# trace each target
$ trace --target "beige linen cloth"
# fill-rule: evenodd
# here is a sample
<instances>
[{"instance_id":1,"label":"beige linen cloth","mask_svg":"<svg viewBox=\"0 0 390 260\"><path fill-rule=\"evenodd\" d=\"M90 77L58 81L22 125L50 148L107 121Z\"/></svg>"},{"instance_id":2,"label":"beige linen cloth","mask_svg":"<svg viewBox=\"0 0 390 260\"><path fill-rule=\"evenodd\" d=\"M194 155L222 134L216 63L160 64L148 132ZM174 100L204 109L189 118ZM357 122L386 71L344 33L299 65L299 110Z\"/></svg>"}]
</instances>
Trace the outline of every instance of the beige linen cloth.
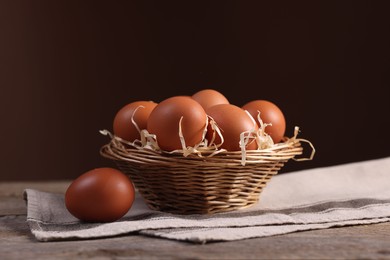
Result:
<instances>
[{"instance_id":1,"label":"beige linen cloth","mask_svg":"<svg viewBox=\"0 0 390 260\"><path fill-rule=\"evenodd\" d=\"M204 243L212 241L228 241L285 234L298 231L328 228L338 226L378 223L390 221L390 157L379 159L300 171L278 175L273 178L261 194L259 203L247 209L208 216L204 215L177 215L150 210L138 195L130 211L120 220L110 223L82 223L69 214L65 207L63 194L56 194L27 189L24 194L27 202L27 221L34 236L41 241L84 239L114 236L126 234L131 235L146 235L178 240L184 240L199 243Z\"/></svg>"}]
</instances>

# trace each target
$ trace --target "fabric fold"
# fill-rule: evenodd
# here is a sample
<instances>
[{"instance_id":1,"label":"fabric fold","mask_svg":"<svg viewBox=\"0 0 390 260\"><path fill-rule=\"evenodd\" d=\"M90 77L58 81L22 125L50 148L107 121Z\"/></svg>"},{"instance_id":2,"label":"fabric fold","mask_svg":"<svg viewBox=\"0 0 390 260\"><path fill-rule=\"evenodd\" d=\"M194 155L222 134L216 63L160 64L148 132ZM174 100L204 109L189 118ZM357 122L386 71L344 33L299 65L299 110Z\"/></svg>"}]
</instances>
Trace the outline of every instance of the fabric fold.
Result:
<instances>
[{"instance_id":1,"label":"fabric fold","mask_svg":"<svg viewBox=\"0 0 390 260\"><path fill-rule=\"evenodd\" d=\"M284 234L299 231L328 228L338 226L378 223L390 221L390 157L381 159L313 169L278 175L273 178L260 196L260 202L248 209L212 215L178 215L150 210L138 194L132 207L122 219L111 223L84 223L73 217L67 210L64 203L64 195L44 192L30 189L26 189L24 195L27 202L27 221L33 234L38 240L44 241L97 238L114 236L133 233L170 239L183 240L199 243L205 243L211 241L227 241Z\"/></svg>"}]
</instances>

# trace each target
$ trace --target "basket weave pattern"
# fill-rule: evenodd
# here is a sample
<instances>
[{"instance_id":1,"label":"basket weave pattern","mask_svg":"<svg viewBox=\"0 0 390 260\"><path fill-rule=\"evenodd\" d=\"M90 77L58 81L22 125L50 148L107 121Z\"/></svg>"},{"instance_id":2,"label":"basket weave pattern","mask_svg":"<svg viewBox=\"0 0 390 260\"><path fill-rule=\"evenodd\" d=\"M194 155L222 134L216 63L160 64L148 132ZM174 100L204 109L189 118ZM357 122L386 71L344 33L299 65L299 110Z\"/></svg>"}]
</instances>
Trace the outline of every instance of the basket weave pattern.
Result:
<instances>
[{"instance_id":1,"label":"basket weave pattern","mask_svg":"<svg viewBox=\"0 0 390 260\"><path fill-rule=\"evenodd\" d=\"M203 152L201 157L193 153L185 158L182 154L171 154L159 152L148 149L138 149L129 145L116 137L112 137L111 141L100 149L101 155L114 161L123 172L129 175L138 190L150 208L161 211L182 214L211 214L235 210L251 206L259 200L259 195L273 175L277 174L287 161L302 153L302 148L299 140L291 139L267 149L262 150L246 151L245 166L242 165L242 152L224 152L210 156Z\"/></svg>"}]
</instances>

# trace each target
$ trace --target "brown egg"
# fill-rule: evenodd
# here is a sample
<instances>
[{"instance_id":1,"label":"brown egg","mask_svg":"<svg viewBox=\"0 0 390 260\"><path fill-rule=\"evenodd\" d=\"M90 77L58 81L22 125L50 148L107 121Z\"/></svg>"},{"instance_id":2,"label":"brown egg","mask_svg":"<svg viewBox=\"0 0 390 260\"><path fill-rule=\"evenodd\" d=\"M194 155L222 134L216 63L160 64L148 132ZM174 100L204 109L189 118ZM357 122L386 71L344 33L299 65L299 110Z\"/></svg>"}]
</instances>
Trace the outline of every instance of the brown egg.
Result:
<instances>
[{"instance_id":1,"label":"brown egg","mask_svg":"<svg viewBox=\"0 0 390 260\"><path fill-rule=\"evenodd\" d=\"M213 118L221 130L224 140L224 142L221 147L229 151L237 151L241 150L239 145L240 139L240 134L243 132L248 131L254 128L257 130L258 128L256 124L252 120L248 114L242 109L234 105L228 104L221 104L211 107L206 110L206 113ZM255 141L248 143L246 150L253 150L257 149L257 145ZM211 131L209 126L208 131L206 136L207 140L211 141L212 139L213 131ZM218 144L221 142L220 138L216 134L216 139L214 143Z\"/></svg>"},{"instance_id":2,"label":"brown egg","mask_svg":"<svg viewBox=\"0 0 390 260\"><path fill-rule=\"evenodd\" d=\"M182 148L179 135L179 124L181 117L183 117L182 124L182 132L187 146L194 146L202 141L202 136L206 123L207 116L202 106L190 97L186 96L176 96L167 99L159 103L152 112L149 117L147 124L147 129L149 133L156 135L158 144L161 149L166 151L170 151Z\"/></svg>"},{"instance_id":3,"label":"brown egg","mask_svg":"<svg viewBox=\"0 0 390 260\"><path fill-rule=\"evenodd\" d=\"M120 171L112 168L97 168L83 174L73 181L66 191L65 198L65 205L69 212L78 219L89 222L111 222L119 219L126 214L133 204L134 198L134 188L130 179Z\"/></svg>"},{"instance_id":4,"label":"brown egg","mask_svg":"<svg viewBox=\"0 0 390 260\"><path fill-rule=\"evenodd\" d=\"M263 123L270 123L273 125L265 127L265 132L270 135L274 142L277 143L281 141L284 136L286 127L286 123L285 118L281 110L273 103L269 101L263 100L256 100L245 104L242 108L250 113L259 125L259 123L257 119L258 115L258 111L260 111L260 117Z\"/></svg>"},{"instance_id":5,"label":"brown egg","mask_svg":"<svg viewBox=\"0 0 390 260\"><path fill-rule=\"evenodd\" d=\"M198 102L205 110L212 106L220 104L229 104L229 102L225 96L219 92L215 90L211 89L206 89L198 92L193 95L192 98Z\"/></svg>"},{"instance_id":6,"label":"brown egg","mask_svg":"<svg viewBox=\"0 0 390 260\"><path fill-rule=\"evenodd\" d=\"M147 124L147 120L151 112L157 104L151 101L137 101L126 105L118 111L114 119L113 125L113 129L114 135L118 136L125 140L132 142L137 139L140 140L140 135L138 131L132 122L131 119L136 108L137 110L134 115L134 120L137 124L140 130L146 129Z\"/></svg>"}]
</instances>

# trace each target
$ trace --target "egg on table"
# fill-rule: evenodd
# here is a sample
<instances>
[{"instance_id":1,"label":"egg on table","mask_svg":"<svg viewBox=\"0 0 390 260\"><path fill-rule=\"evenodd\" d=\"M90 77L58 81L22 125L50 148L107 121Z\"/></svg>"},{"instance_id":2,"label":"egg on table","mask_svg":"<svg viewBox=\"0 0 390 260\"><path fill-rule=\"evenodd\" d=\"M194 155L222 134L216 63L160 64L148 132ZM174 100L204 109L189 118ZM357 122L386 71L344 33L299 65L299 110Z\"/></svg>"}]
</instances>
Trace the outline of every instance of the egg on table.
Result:
<instances>
[{"instance_id":1,"label":"egg on table","mask_svg":"<svg viewBox=\"0 0 390 260\"><path fill-rule=\"evenodd\" d=\"M112 168L96 168L81 175L72 182L65 194L65 205L69 212L75 217L83 221L90 222L110 222L118 220L126 214L133 204L135 194L134 187L130 179L120 171Z\"/></svg>"}]
</instances>

